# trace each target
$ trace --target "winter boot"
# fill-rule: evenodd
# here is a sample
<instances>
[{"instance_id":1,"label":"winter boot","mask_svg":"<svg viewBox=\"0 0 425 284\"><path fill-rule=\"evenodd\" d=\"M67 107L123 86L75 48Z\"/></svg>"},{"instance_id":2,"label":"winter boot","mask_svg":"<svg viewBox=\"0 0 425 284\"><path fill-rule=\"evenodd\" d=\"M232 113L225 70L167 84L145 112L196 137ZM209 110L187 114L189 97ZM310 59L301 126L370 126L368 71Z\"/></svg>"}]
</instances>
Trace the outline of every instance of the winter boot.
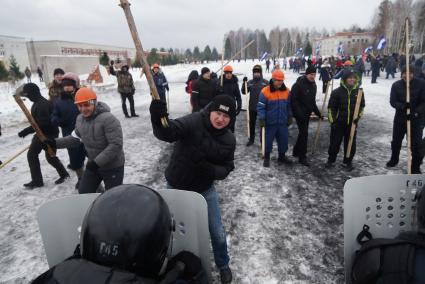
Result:
<instances>
[{"instance_id":1,"label":"winter boot","mask_svg":"<svg viewBox=\"0 0 425 284\"><path fill-rule=\"evenodd\" d=\"M31 182L24 184L24 187L27 189L31 190L35 188L42 187L44 186L43 182L37 182L31 181Z\"/></svg>"},{"instance_id":2,"label":"winter boot","mask_svg":"<svg viewBox=\"0 0 425 284\"><path fill-rule=\"evenodd\" d=\"M270 167L270 153L265 153L263 164L264 167Z\"/></svg>"},{"instance_id":3,"label":"winter boot","mask_svg":"<svg viewBox=\"0 0 425 284\"><path fill-rule=\"evenodd\" d=\"M348 171L352 171L354 168L354 167L351 161L347 161L349 162L343 163L343 167Z\"/></svg>"},{"instance_id":4,"label":"winter boot","mask_svg":"<svg viewBox=\"0 0 425 284\"><path fill-rule=\"evenodd\" d=\"M76 189L78 190L80 182L81 179L84 173L84 171L83 167L79 169L78 169L75 171L77 176L78 180L75 186L75 190Z\"/></svg>"},{"instance_id":5,"label":"winter boot","mask_svg":"<svg viewBox=\"0 0 425 284\"><path fill-rule=\"evenodd\" d=\"M62 176L54 182L56 183L54 184L62 184L66 180L70 178L69 174Z\"/></svg>"},{"instance_id":6,"label":"winter boot","mask_svg":"<svg viewBox=\"0 0 425 284\"><path fill-rule=\"evenodd\" d=\"M254 140L251 140L251 139L247 142L246 146L248 147L254 144Z\"/></svg>"},{"instance_id":7,"label":"winter boot","mask_svg":"<svg viewBox=\"0 0 425 284\"><path fill-rule=\"evenodd\" d=\"M304 155L303 157L299 157L299 163L307 167L311 166L310 165L306 157Z\"/></svg>"},{"instance_id":8,"label":"winter boot","mask_svg":"<svg viewBox=\"0 0 425 284\"><path fill-rule=\"evenodd\" d=\"M280 164L284 164L291 165L293 164L293 161L286 157L285 153L279 153L278 159L278 163Z\"/></svg>"},{"instance_id":9,"label":"winter boot","mask_svg":"<svg viewBox=\"0 0 425 284\"><path fill-rule=\"evenodd\" d=\"M386 164L387 167L395 167L398 163L399 162L398 158L396 158L392 156L391 158Z\"/></svg>"},{"instance_id":10,"label":"winter boot","mask_svg":"<svg viewBox=\"0 0 425 284\"><path fill-rule=\"evenodd\" d=\"M220 273L221 283L224 284L231 283L232 281L232 272L230 268L229 267L225 267L220 269Z\"/></svg>"},{"instance_id":11,"label":"winter boot","mask_svg":"<svg viewBox=\"0 0 425 284\"><path fill-rule=\"evenodd\" d=\"M138 117L140 116L136 114L132 114L131 117Z\"/></svg>"},{"instance_id":12,"label":"winter boot","mask_svg":"<svg viewBox=\"0 0 425 284\"><path fill-rule=\"evenodd\" d=\"M330 168L334 167L334 162L328 159L328 160L325 165L325 168Z\"/></svg>"}]
</instances>

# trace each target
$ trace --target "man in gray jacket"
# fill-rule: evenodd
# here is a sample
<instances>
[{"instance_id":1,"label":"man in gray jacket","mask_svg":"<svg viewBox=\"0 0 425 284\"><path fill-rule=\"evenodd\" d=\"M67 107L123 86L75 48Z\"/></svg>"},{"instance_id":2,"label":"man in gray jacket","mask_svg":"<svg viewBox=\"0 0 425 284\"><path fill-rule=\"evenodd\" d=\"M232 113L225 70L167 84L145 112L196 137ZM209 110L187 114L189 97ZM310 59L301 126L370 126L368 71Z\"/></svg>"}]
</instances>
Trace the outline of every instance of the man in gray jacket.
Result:
<instances>
[{"instance_id":1,"label":"man in gray jacket","mask_svg":"<svg viewBox=\"0 0 425 284\"><path fill-rule=\"evenodd\" d=\"M90 89L86 88L80 88L75 95L75 104L78 106L80 113L77 118L75 128L71 135L53 140L47 140L46 143L54 148L68 148L76 146L80 143L84 144L88 157L88 161L78 189L80 194L89 193L94 193L103 179L105 190L123 184L124 168L123 135L121 126L119 120L110 112L110 108L104 103L97 101L96 93Z\"/></svg>"}]
</instances>

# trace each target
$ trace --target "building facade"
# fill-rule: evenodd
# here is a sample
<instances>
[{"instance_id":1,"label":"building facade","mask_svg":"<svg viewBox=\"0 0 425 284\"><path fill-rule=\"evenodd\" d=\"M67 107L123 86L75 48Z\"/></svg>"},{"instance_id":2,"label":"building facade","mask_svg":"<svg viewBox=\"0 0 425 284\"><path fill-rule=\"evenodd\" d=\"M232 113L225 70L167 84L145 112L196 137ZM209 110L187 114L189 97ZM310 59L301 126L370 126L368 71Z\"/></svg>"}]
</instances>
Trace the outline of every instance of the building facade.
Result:
<instances>
[{"instance_id":1,"label":"building facade","mask_svg":"<svg viewBox=\"0 0 425 284\"><path fill-rule=\"evenodd\" d=\"M11 56L14 56L19 66L21 71L25 70L26 67L31 65L30 64L26 44L25 38L19 37L0 35L0 61L4 62L6 68L9 68L10 60Z\"/></svg>"},{"instance_id":2,"label":"building facade","mask_svg":"<svg viewBox=\"0 0 425 284\"><path fill-rule=\"evenodd\" d=\"M363 33L345 32L339 32L335 34L335 35L323 38L315 39L313 42L313 46L315 47L320 44L321 48L320 49L319 55L324 56L337 56L341 55L341 49L344 55L360 55L368 47L374 45L375 34L368 32Z\"/></svg>"}]
</instances>

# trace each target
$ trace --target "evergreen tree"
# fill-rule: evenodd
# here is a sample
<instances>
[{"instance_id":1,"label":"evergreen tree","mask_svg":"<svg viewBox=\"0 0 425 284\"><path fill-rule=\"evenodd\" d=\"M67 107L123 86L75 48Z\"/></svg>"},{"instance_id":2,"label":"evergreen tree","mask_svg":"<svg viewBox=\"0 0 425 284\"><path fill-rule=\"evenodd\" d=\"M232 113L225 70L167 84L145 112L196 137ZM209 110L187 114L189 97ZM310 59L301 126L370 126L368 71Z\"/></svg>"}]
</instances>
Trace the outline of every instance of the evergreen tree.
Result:
<instances>
[{"instance_id":1,"label":"evergreen tree","mask_svg":"<svg viewBox=\"0 0 425 284\"><path fill-rule=\"evenodd\" d=\"M9 69L9 73L11 78L15 80L16 80L24 78L25 75L20 71L20 68L18 64L17 63L16 58L12 55L11 54L9 61L10 68Z\"/></svg>"},{"instance_id":2,"label":"evergreen tree","mask_svg":"<svg viewBox=\"0 0 425 284\"><path fill-rule=\"evenodd\" d=\"M157 49L156 48L152 48L149 54L148 55L147 60L149 65L153 65L152 64L160 62L160 58L157 52Z\"/></svg>"},{"instance_id":3,"label":"evergreen tree","mask_svg":"<svg viewBox=\"0 0 425 284\"><path fill-rule=\"evenodd\" d=\"M162 47L160 48L160 52L166 52L166 49Z\"/></svg>"},{"instance_id":4,"label":"evergreen tree","mask_svg":"<svg viewBox=\"0 0 425 284\"><path fill-rule=\"evenodd\" d=\"M227 37L225 43L224 53L224 57L225 59L229 59L231 58L232 50L231 42L229 37Z\"/></svg>"},{"instance_id":5,"label":"evergreen tree","mask_svg":"<svg viewBox=\"0 0 425 284\"><path fill-rule=\"evenodd\" d=\"M217 62L219 58L219 55L217 49L214 47L211 54L211 60L215 61Z\"/></svg>"},{"instance_id":6,"label":"evergreen tree","mask_svg":"<svg viewBox=\"0 0 425 284\"><path fill-rule=\"evenodd\" d=\"M107 53L108 52L103 52L99 59L99 63L104 66L108 66L109 65L110 59Z\"/></svg>"},{"instance_id":7,"label":"evergreen tree","mask_svg":"<svg viewBox=\"0 0 425 284\"><path fill-rule=\"evenodd\" d=\"M7 81L8 77L8 75L9 75L7 70L5 66L3 61L0 61L0 81Z\"/></svg>"},{"instance_id":8,"label":"evergreen tree","mask_svg":"<svg viewBox=\"0 0 425 284\"><path fill-rule=\"evenodd\" d=\"M203 60L206 60L207 62L211 60L211 57L212 53L210 48L208 44L204 49L203 54Z\"/></svg>"},{"instance_id":9,"label":"evergreen tree","mask_svg":"<svg viewBox=\"0 0 425 284\"><path fill-rule=\"evenodd\" d=\"M307 33L306 36L304 43L303 52L304 50L304 55L309 56L313 55L312 54L312 48L309 38L309 33Z\"/></svg>"},{"instance_id":10,"label":"evergreen tree","mask_svg":"<svg viewBox=\"0 0 425 284\"><path fill-rule=\"evenodd\" d=\"M194 49L193 54L193 58L195 61L199 61L202 60L200 50L198 46L195 46Z\"/></svg>"},{"instance_id":11,"label":"evergreen tree","mask_svg":"<svg viewBox=\"0 0 425 284\"><path fill-rule=\"evenodd\" d=\"M188 50L187 48L184 54L185 59L190 62L193 61L193 55L191 49L188 48Z\"/></svg>"},{"instance_id":12,"label":"evergreen tree","mask_svg":"<svg viewBox=\"0 0 425 284\"><path fill-rule=\"evenodd\" d=\"M142 66L142 62L136 57L133 62L132 65L132 67L137 68L141 68Z\"/></svg>"}]
</instances>

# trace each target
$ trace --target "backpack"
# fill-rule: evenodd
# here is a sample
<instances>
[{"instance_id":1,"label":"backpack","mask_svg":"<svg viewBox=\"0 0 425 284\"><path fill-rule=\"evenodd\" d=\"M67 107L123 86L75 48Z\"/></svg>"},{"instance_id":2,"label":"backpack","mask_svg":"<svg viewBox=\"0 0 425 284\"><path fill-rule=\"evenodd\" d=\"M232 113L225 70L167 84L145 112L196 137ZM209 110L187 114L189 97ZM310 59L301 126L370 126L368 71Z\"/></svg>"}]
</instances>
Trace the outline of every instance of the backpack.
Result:
<instances>
[{"instance_id":1,"label":"backpack","mask_svg":"<svg viewBox=\"0 0 425 284\"><path fill-rule=\"evenodd\" d=\"M383 284L398 284L425 283L417 279L417 250L425 250L425 238L416 232L410 232L404 233L393 239L378 238L373 239L368 226L364 225L362 232L358 235L357 240L361 245L360 249L356 251L352 267L351 276L352 284L372 284L376 283ZM364 237L368 240L363 241Z\"/></svg>"}]
</instances>

